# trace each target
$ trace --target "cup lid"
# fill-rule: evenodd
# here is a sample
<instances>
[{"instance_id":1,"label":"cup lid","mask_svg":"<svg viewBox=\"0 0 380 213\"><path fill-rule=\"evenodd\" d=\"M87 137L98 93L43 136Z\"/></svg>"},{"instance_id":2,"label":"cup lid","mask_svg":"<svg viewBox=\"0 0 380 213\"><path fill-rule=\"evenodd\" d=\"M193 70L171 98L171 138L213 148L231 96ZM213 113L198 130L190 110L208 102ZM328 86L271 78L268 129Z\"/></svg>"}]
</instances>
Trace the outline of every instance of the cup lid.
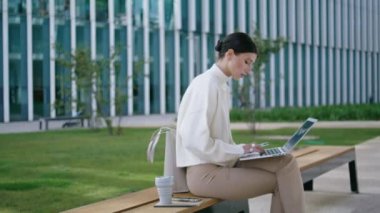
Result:
<instances>
[{"instance_id":1,"label":"cup lid","mask_svg":"<svg viewBox=\"0 0 380 213\"><path fill-rule=\"evenodd\" d=\"M155 183L158 184L173 184L174 182L174 177L172 176L160 176L155 178Z\"/></svg>"}]
</instances>

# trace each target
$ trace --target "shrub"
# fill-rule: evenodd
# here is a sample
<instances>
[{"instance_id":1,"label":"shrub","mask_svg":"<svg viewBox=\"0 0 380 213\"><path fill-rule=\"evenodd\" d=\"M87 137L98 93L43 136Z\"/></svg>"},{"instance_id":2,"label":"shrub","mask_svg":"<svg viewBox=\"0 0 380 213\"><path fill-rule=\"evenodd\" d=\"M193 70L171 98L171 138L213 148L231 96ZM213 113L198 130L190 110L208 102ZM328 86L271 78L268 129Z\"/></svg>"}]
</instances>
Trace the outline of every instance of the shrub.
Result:
<instances>
[{"instance_id":1,"label":"shrub","mask_svg":"<svg viewBox=\"0 0 380 213\"><path fill-rule=\"evenodd\" d=\"M255 113L255 121L299 121L303 120L308 117L314 117L320 120L380 120L380 104L361 104L359 105L339 105L325 106L301 108L295 107L274 108L268 109L257 109ZM238 122L240 121L245 122L249 122L250 114L249 110L239 109L232 109L230 113L231 121Z\"/></svg>"}]
</instances>

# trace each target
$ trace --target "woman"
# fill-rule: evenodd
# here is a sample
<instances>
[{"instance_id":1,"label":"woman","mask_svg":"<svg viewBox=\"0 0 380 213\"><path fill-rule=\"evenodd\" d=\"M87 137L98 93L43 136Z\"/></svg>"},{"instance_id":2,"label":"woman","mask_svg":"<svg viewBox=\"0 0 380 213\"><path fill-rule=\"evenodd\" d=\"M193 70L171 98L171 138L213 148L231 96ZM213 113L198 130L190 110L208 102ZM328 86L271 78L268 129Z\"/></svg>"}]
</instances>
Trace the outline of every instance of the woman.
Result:
<instances>
[{"instance_id":1,"label":"woman","mask_svg":"<svg viewBox=\"0 0 380 213\"><path fill-rule=\"evenodd\" d=\"M290 155L280 157L243 161L238 160L242 154L250 152L262 152L263 148L255 144L234 144L231 134L229 115L230 105L230 91L228 83L229 77L237 80L246 76L252 71L252 66L256 59L258 54L256 47L251 38L245 33L237 32L229 35L217 43L215 50L219 52L219 57L215 64L208 70L194 79L186 90L180 105L178 114L176 139L177 143L177 166L187 168L187 183L190 190L194 195L230 200L250 198L273 192L271 212L287 212L296 213L305 211L303 188L301 176L295 159Z\"/></svg>"}]
</instances>

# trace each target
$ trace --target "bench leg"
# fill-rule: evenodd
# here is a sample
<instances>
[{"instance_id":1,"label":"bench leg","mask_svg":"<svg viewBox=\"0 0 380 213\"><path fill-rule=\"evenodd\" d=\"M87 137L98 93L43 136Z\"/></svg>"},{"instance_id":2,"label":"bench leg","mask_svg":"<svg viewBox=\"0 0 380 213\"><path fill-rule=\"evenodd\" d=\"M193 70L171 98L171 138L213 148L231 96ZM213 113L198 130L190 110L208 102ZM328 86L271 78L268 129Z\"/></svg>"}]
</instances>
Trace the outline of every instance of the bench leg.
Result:
<instances>
[{"instance_id":1,"label":"bench leg","mask_svg":"<svg viewBox=\"0 0 380 213\"><path fill-rule=\"evenodd\" d=\"M311 180L305 183L304 184L304 190L307 191L313 191L313 180Z\"/></svg>"},{"instance_id":2,"label":"bench leg","mask_svg":"<svg viewBox=\"0 0 380 213\"><path fill-rule=\"evenodd\" d=\"M354 160L350 162L349 163L349 169L350 181L351 191L357 193L359 193L357 177L357 173L355 160Z\"/></svg>"}]
</instances>

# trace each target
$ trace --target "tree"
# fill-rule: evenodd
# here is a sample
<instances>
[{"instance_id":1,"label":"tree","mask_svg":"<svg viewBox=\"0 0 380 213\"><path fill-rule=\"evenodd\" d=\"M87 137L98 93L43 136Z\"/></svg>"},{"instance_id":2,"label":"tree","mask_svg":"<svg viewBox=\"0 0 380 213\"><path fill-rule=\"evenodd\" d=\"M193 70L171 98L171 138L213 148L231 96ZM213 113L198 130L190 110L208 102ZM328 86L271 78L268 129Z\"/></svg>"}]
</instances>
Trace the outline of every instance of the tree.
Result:
<instances>
[{"instance_id":1,"label":"tree","mask_svg":"<svg viewBox=\"0 0 380 213\"><path fill-rule=\"evenodd\" d=\"M116 50L114 52L109 58L91 59L91 54L89 49L85 48L77 48L74 53L63 52L60 57L58 57L57 62L68 70L73 70L74 71L73 75L70 75L70 80L75 81L79 95L77 100L70 100L77 103L78 111L84 116L90 117L90 127L95 128L99 128L104 121L110 135L114 134L114 129L112 119L105 110L110 104L110 98L104 95L104 91L110 87L102 85L102 76L104 72L112 66L116 68L119 64L115 60L120 51ZM122 106L127 100L127 94L124 92L116 91L115 103L116 113L119 117L119 119L116 134L121 134L120 119L121 121L121 110ZM63 100L58 100L56 105L60 105ZM116 70L114 75L117 75Z\"/></svg>"},{"instance_id":2,"label":"tree","mask_svg":"<svg viewBox=\"0 0 380 213\"><path fill-rule=\"evenodd\" d=\"M251 131L256 132L255 113L258 106L259 95L258 94L260 83L260 77L261 73L265 70L265 66L268 62L272 54L279 52L284 45L286 41L286 39L282 37L279 37L275 39L263 38L257 27L252 38L256 45L258 50L258 57L256 61L253 66L253 73L249 78L244 79L243 83L239 88L239 95L240 106L247 112L246 114L250 116ZM253 93L254 99L251 98L252 91L253 89Z\"/></svg>"}]
</instances>

